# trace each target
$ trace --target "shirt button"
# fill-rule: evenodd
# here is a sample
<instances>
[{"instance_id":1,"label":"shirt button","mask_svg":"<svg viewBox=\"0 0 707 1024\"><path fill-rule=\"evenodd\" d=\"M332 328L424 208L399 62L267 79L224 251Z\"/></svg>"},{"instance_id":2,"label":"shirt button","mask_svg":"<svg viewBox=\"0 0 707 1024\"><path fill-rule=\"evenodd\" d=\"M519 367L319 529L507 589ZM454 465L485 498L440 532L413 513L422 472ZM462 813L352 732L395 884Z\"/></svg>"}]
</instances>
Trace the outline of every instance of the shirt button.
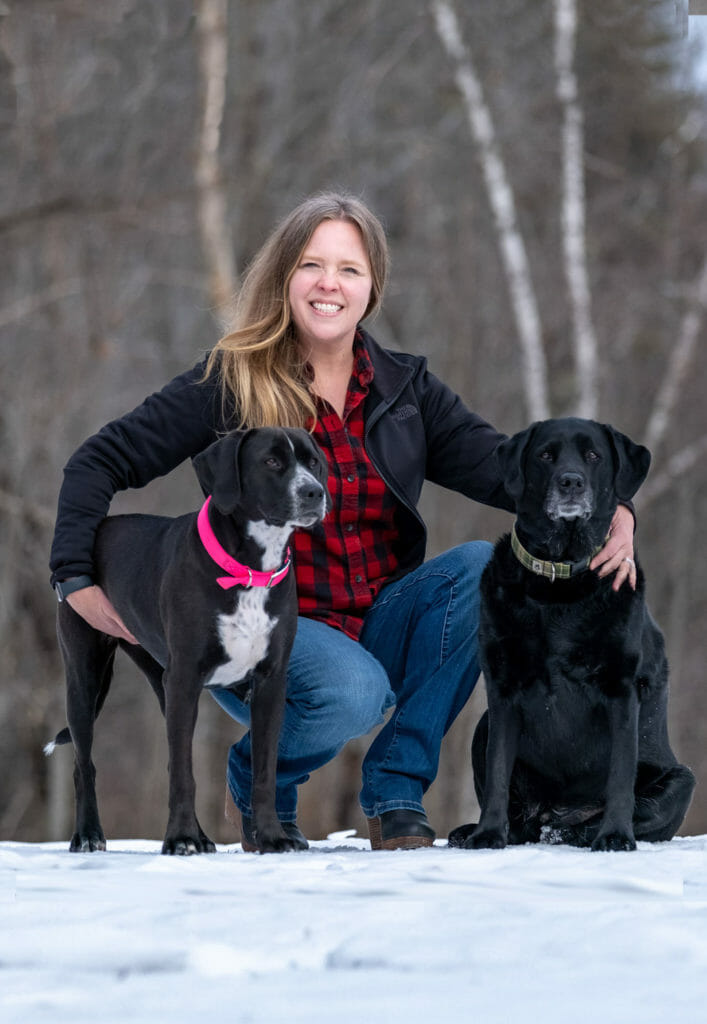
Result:
<instances>
[{"instance_id":1,"label":"shirt button","mask_svg":"<svg viewBox=\"0 0 707 1024\"><path fill-rule=\"evenodd\" d=\"M349 474L346 479L347 479L347 482L351 483L355 482L356 477L352 474Z\"/></svg>"},{"instance_id":2,"label":"shirt button","mask_svg":"<svg viewBox=\"0 0 707 1024\"><path fill-rule=\"evenodd\" d=\"M348 524L346 527L346 531L349 533L353 532L354 528L354 524Z\"/></svg>"},{"instance_id":3,"label":"shirt button","mask_svg":"<svg viewBox=\"0 0 707 1024\"><path fill-rule=\"evenodd\" d=\"M355 582L357 583L361 583L362 581L362 576L359 574L358 573L355 577Z\"/></svg>"}]
</instances>

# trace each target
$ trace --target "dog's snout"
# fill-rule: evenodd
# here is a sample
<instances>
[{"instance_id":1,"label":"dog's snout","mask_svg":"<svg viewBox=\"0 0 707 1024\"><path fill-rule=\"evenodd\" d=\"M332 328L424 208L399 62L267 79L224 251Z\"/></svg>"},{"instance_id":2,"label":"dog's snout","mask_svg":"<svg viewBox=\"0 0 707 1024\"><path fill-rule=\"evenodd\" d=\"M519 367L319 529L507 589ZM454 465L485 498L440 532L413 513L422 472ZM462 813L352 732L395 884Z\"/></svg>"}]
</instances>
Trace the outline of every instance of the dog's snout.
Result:
<instances>
[{"instance_id":1,"label":"dog's snout","mask_svg":"<svg viewBox=\"0 0 707 1024\"><path fill-rule=\"evenodd\" d=\"M574 472L565 472L560 477L558 483L561 492L565 495L577 495L582 493L585 489L586 483L582 474Z\"/></svg>"},{"instance_id":2,"label":"dog's snout","mask_svg":"<svg viewBox=\"0 0 707 1024\"><path fill-rule=\"evenodd\" d=\"M317 502L321 501L324 495L324 489L322 485L313 478L311 480L301 483L297 491L297 496L299 500L306 503L313 502Z\"/></svg>"}]
</instances>

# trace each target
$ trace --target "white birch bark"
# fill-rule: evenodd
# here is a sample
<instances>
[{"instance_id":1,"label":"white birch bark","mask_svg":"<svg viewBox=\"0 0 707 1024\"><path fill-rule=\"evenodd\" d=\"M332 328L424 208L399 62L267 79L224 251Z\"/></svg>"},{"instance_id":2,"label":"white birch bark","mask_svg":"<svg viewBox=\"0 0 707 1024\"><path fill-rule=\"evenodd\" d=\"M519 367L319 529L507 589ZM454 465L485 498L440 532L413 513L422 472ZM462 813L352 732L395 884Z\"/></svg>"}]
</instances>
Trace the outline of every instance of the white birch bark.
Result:
<instances>
[{"instance_id":1,"label":"white birch bark","mask_svg":"<svg viewBox=\"0 0 707 1024\"><path fill-rule=\"evenodd\" d=\"M698 346L699 336L707 307L707 256L695 285L689 306L683 318L677 340L671 352L669 364L647 425L645 435L645 444L654 452L664 439L682 387Z\"/></svg>"},{"instance_id":2,"label":"white birch bark","mask_svg":"<svg viewBox=\"0 0 707 1024\"><path fill-rule=\"evenodd\" d=\"M584 147L583 112L579 101L574 62L577 22L577 0L554 0L556 93L563 112L561 136L562 146L562 233L565 273L567 278L571 310L578 405L577 414L589 418L596 418L598 407L598 370L597 341L591 316L591 298L586 256L586 212L584 178Z\"/></svg>"},{"instance_id":3,"label":"white birch bark","mask_svg":"<svg viewBox=\"0 0 707 1024\"><path fill-rule=\"evenodd\" d=\"M454 66L454 78L463 100L473 138L478 147L485 184L498 235L502 260L509 287L512 307L520 341L526 402L529 415L532 420L548 418L549 410L546 360L543 345L540 318L525 246L517 221L514 197L497 144L494 126L472 58L463 41L455 11L449 0L431 0L431 8L439 37Z\"/></svg>"},{"instance_id":4,"label":"white birch bark","mask_svg":"<svg viewBox=\"0 0 707 1024\"><path fill-rule=\"evenodd\" d=\"M201 85L202 102L195 176L197 187L197 216L203 252L207 268L209 297L215 311L224 311L232 301L237 285L237 277L228 226L226 193L219 155L226 90L228 63L227 14L228 0L196 0L197 45Z\"/></svg>"}]
</instances>

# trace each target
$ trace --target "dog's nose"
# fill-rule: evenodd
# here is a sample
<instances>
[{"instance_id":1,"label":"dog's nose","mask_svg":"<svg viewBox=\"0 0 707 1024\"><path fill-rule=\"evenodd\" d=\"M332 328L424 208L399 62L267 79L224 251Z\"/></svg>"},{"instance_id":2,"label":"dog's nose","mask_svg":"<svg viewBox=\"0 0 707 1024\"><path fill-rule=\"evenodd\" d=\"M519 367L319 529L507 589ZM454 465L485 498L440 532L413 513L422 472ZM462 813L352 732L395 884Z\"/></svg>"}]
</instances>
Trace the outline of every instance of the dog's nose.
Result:
<instances>
[{"instance_id":1,"label":"dog's nose","mask_svg":"<svg viewBox=\"0 0 707 1024\"><path fill-rule=\"evenodd\" d=\"M566 494L579 494L583 492L585 488L585 479L581 474L574 472L566 472L561 475L558 482L560 490Z\"/></svg>"},{"instance_id":2,"label":"dog's nose","mask_svg":"<svg viewBox=\"0 0 707 1024\"><path fill-rule=\"evenodd\" d=\"M299 501L310 502L308 501L317 502L322 500L324 494L324 490L321 484L313 479L301 484L297 491Z\"/></svg>"}]
</instances>

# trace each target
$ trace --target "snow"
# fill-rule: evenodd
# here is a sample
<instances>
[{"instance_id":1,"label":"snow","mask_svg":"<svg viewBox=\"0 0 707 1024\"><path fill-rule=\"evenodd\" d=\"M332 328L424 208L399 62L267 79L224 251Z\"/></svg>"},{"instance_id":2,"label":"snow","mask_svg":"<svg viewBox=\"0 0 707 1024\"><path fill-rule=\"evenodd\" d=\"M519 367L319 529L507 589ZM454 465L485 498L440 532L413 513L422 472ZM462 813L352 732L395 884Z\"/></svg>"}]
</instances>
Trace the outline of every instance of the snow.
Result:
<instances>
[{"instance_id":1,"label":"snow","mask_svg":"<svg viewBox=\"0 0 707 1024\"><path fill-rule=\"evenodd\" d=\"M678 838L663 844L640 843L632 853L597 853L560 846L528 846L497 851L454 851L438 840L433 849L371 853L368 841L346 832L312 843L309 852L264 856L243 853L239 845L218 847L216 854L181 858L160 855L161 841L109 840L106 853L70 854L66 843L0 843L0 1019L6 1024L185 1021L194 1018L234 1022L428 1022L462 1019L480 1024L618 1022L701 1024L707 1017L707 836Z\"/></svg>"},{"instance_id":2,"label":"snow","mask_svg":"<svg viewBox=\"0 0 707 1024\"><path fill-rule=\"evenodd\" d=\"M632 853L594 853L562 846L528 846L497 851L450 851L442 841L429 850L371 853L367 840L339 832L297 854L261 856L243 853L239 845L217 847L217 854L185 858L161 856L161 840L109 840L107 853L70 854L67 842L31 844L0 841L0 1020L5 1024L59 1024L205 1021L364 1024L458 1020L484 1024L673 1024L702 1024L707 1018L707 836L686 837L659 844L640 843ZM707 90L707 17L690 17L690 38L703 47L695 72L699 86Z\"/></svg>"}]
</instances>

